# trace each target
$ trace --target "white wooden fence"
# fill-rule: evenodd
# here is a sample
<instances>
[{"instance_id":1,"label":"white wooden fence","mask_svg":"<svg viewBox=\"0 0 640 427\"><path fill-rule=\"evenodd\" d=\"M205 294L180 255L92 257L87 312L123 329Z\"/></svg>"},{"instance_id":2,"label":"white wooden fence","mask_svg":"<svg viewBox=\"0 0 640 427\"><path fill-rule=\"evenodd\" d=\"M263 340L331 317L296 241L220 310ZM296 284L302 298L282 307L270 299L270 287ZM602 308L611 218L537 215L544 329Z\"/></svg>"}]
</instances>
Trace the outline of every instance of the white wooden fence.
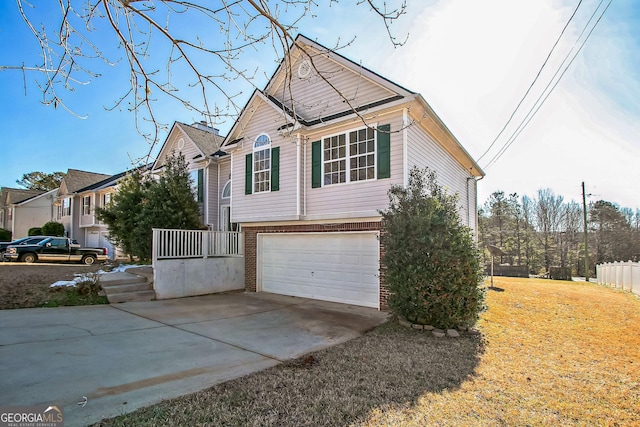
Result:
<instances>
[{"instance_id":1,"label":"white wooden fence","mask_svg":"<svg viewBox=\"0 0 640 427\"><path fill-rule=\"evenodd\" d=\"M597 278L598 283L630 291L640 296L640 263L628 261L630 262L617 262L600 264L596 266Z\"/></svg>"},{"instance_id":2,"label":"white wooden fence","mask_svg":"<svg viewBox=\"0 0 640 427\"><path fill-rule=\"evenodd\" d=\"M157 229L153 229L153 260L169 259L188 258L229 257L242 257L244 254L244 242L242 233L238 232L195 230Z\"/></svg>"}]
</instances>

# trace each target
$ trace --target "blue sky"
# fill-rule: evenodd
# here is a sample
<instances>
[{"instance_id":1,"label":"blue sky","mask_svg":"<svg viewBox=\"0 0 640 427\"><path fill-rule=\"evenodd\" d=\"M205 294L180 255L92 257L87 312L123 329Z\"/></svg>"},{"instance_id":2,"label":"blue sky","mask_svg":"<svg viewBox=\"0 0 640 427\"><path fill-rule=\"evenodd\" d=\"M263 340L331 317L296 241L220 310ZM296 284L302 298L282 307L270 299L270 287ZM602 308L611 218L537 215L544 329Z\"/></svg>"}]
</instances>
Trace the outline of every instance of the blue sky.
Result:
<instances>
[{"instance_id":1,"label":"blue sky","mask_svg":"<svg viewBox=\"0 0 640 427\"><path fill-rule=\"evenodd\" d=\"M478 159L490 145L518 104L575 8L579 0L488 0L480 2L470 0L410 1L408 13L392 25L392 32L400 38L410 35L404 47L393 48L381 23L366 7L321 1L314 17L307 17L298 24L302 33L328 47L355 38L354 42L339 53L414 91L421 93L474 158ZM640 35L640 4L635 0L614 0L578 56L531 122L498 160L486 169L487 175L479 184L479 202L483 202L495 190L534 196L539 188L550 188L567 199L581 200L581 181L585 181L592 200L605 199L625 207L640 208ZM81 120L62 109L44 106L33 75L12 71L0 72L0 118L4 135L0 166L0 186L14 186L22 174L35 170L49 172L73 168L109 174L129 169L132 161L146 154L150 147L136 131L133 115L127 111L105 111L126 89L129 74L125 63L112 67L97 65L102 76L65 94L65 102L78 113L89 117ZM0 65L37 64L38 50L12 2L1 2L0 7ZM548 63L548 72L543 72L531 92L534 101L577 40L583 27L601 1L584 0ZM262 88L278 62L271 48L244 52L243 65L258 72L254 84ZM167 101L156 108L163 122L183 121L189 123L201 118L176 104ZM112 35L100 28L95 34L104 51L119 58ZM479 164L484 167L506 141L515 127L509 127ZM247 83L235 82L233 90L239 93L238 101L242 105L254 88ZM223 133L230 128L231 122L218 124ZM516 113L512 126L523 120L523 114ZM55 16L44 8L42 20ZM524 113L533 102L525 100Z\"/></svg>"}]
</instances>

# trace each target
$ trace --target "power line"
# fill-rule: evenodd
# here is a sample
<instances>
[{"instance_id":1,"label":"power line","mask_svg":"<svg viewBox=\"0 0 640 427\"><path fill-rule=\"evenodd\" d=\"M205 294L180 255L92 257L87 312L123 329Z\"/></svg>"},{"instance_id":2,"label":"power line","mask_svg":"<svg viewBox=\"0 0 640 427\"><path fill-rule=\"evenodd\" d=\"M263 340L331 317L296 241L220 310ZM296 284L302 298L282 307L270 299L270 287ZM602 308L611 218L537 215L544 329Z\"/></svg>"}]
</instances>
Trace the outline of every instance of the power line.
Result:
<instances>
[{"instance_id":1,"label":"power line","mask_svg":"<svg viewBox=\"0 0 640 427\"><path fill-rule=\"evenodd\" d=\"M531 121L553 91L582 49L609 7L613 0L610 0L582 42L580 46L571 59L551 88L547 93L547 91L567 60L575 48L578 42L595 16L600 7L605 1L601 0L598 6L594 11L571 50L568 53L556 72L538 98L525 117L520 123L516 129L498 152L484 167L485 170L498 161L518 137Z\"/></svg>"},{"instance_id":2,"label":"power line","mask_svg":"<svg viewBox=\"0 0 640 427\"><path fill-rule=\"evenodd\" d=\"M583 0L580 0L578 3L571 16L565 25L548 54L545 60L542 65L538 71L536 76L533 81L530 85L527 90L518 103L516 107L513 111L508 120L498 134L494 139L490 145L482 155L478 158L478 162L488 153L495 143L505 130L513 118L527 96L537 81L546 65L549 59L559 42L570 23L576 14Z\"/></svg>"}]
</instances>

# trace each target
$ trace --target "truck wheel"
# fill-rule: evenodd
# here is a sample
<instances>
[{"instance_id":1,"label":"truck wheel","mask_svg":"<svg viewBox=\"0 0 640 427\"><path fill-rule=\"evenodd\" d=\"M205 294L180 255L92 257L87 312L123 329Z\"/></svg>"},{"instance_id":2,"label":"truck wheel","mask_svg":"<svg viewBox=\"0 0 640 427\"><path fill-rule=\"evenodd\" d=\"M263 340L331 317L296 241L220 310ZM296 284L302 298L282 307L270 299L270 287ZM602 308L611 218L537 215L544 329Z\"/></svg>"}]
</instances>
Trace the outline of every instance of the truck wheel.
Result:
<instances>
[{"instance_id":1,"label":"truck wheel","mask_svg":"<svg viewBox=\"0 0 640 427\"><path fill-rule=\"evenodd\" d=\"M35 254L31 253L26 253L28 254L24 254L21 258L21 262L22 261L26 263L34 263L37 261L37 257Z\"/></svg>"},{"instance_id":2,"label":"truck wheel","mask_svg":"<svg viewBox=\"0 0 640 427\"><path fill-rule=\"evenodd\" d=\"M95 256L91 255L87 255L82 258L81 262L86 265L93 265L96 261L96 260Z\"/></svg>"}]
</instances>

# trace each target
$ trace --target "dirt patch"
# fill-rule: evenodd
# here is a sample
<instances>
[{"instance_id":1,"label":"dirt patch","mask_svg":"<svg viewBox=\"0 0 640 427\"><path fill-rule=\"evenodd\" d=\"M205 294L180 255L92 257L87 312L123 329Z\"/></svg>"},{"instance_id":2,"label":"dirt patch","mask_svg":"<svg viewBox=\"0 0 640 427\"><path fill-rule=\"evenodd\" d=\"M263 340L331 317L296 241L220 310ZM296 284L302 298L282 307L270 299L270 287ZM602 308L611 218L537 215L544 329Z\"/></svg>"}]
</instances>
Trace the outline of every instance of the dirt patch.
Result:
<instances>
[{"instance_id":1,"label":"dirt patch","mask_svg":"<svg viewBox=\"0 0 640 427\"><path fill-rule=\"evenodd\" d=\"M75 274L88 274L100 270L100 265L87 266L70 264L37 264L7 263L0 263L0 309L8 309L63 305L69 305L64 302L69 296L65 289L53 289L49 286L57 281L74 279Z\"/></svg>"}]
</instances>

